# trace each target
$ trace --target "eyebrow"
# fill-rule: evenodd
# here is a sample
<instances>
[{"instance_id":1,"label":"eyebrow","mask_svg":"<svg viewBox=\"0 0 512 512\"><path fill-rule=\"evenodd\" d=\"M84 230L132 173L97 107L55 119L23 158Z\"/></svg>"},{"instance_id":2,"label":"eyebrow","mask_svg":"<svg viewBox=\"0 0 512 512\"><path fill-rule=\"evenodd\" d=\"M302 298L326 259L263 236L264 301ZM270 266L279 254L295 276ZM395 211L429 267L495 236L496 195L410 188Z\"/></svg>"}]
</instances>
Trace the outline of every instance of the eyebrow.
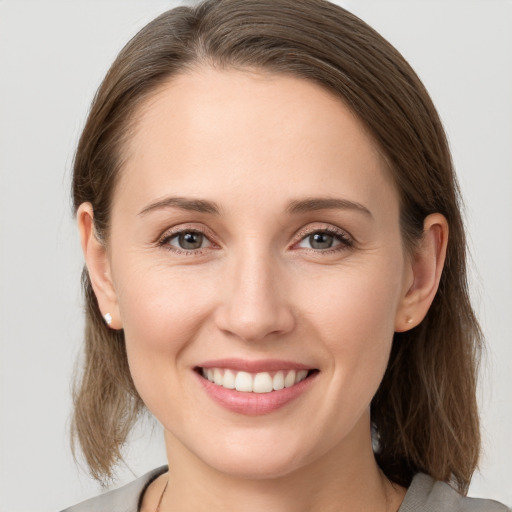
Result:
<instances>
[{"instance_id":1,"label":"eyebrow","mask_svg":"<svg viewBox=\"0 0 512 512\"><path fill-rule=\"evenodd\" d=\"M152 211L167 208L179 208L184 210L218 215L220 213L220 209L215 202L199 199L191 199L180 197L168 197L150 204L140 211L138 215L142 216Z\"/></svg>"},{"instance_id":2,"label":"eyebrow","mask_svg":"<svg viewBox=\"0 0 512 512\"><path fill-rule=\"evenodd\" d=\"M337 198L317 198L313 197L299 200L290 201L286 209L287 214L300 214L318 210L336 209L349 210L356 210L372 218L371 211L361 204L353 201ZM168 208L177 208L189 211L219 215L220 213L220 208L215 202L201 199L193 199L181 197L168 197L150 204L140 211L138 215L143 216L152 211Z\"/></svg>"},{"instance_id":3,"label":"eyebrow","mask_svg":"<svg viewBox=\"0 0 512 512\"><path fill-rule=\"evenodd\" d=\"M286 211L291 214L297 214L306 213L310 211L333 209L352 210L358 211L370 217L372 217L370 210L361 204L353 201L337 198L315 198L315 197L292 201L288 204Z\"/></svg>"}]
</instances>

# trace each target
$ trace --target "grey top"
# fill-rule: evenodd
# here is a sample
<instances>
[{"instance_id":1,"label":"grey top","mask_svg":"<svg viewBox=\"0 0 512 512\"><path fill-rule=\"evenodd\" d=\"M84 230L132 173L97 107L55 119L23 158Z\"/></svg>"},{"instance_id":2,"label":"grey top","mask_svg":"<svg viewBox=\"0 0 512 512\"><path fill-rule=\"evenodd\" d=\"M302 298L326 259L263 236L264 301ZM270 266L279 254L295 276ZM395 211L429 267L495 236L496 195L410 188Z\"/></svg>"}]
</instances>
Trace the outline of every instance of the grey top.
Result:
<instances>
[{"instance_id":1,"label":"grey top","mask_svg":"<svg viewBox=\"0 0 512 512\"><path fill-rule=\"evenodd\" d=\"M414 477L403 502L398 512L512 512L509 508L504 505L492 500L463 497L447 484L443 482L435 481L428 475L420 473ZM138 512L142 495L149 484L161 474L167 471L167 467L163 466L154 470L118 489L103 494L66 509L61 512Z\"/></svg>"}]
</instances>

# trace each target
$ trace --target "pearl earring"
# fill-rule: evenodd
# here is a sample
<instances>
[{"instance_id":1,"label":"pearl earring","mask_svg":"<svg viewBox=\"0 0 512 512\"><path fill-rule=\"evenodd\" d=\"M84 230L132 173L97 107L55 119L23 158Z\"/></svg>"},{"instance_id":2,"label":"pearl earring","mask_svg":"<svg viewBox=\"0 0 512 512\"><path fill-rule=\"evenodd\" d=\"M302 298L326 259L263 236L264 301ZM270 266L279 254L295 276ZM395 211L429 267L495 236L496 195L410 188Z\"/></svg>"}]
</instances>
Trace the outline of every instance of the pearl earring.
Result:
<instances>
[{"instance_id":1,"label":"pearl earring","mask_svg":"<svg viewBox=\"0 0 512 512\"><path fill-rule=\"evenodd\" d=\"M106 313L103 317L107 325L110 325L112 322L112 317L110 313Z\"/></svg>"},{"instance_id":2,"label":"pearl earring","mask_svg":"<svg viewBox=\"0 0 512 512\"><path fill-rule=\"evenodd\" d=\"M407 318L406 322L407 324L411 324L412 322L412 318L410 317L408 318Z\"/></svg>"}]
</instances>

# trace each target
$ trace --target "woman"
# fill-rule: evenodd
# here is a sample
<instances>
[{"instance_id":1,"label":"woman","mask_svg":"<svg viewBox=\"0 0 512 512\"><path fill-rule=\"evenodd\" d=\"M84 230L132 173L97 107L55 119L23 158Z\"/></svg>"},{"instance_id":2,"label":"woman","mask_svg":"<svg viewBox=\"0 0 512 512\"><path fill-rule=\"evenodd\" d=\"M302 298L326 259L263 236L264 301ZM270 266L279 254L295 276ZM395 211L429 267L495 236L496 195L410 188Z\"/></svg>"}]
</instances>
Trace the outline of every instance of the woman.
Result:
<instances>
[{"instance_id":1,"label":"woman","mask_svg":"<svg viewBox=\"0 0 512 512\"><path fill-rule=\"evenodd\" d=\"M402 57L379 35L345 10L322 1L220 0L171 10L150 23L125 47L107 75L95 99L75 157L73 196L86 264L83 280L87 303L86 363L75 397L74 435L95 478L110 479L126 436L145 407L163 424L169 467L156 470L128 486L67 510L363 510L507 510L496 502L463 498L479 456L479 432L475 391L480 332L468 299L465 266L465 238L458 205L458 191L442 126L424 87Z\"/></svg>"}]
</instances>

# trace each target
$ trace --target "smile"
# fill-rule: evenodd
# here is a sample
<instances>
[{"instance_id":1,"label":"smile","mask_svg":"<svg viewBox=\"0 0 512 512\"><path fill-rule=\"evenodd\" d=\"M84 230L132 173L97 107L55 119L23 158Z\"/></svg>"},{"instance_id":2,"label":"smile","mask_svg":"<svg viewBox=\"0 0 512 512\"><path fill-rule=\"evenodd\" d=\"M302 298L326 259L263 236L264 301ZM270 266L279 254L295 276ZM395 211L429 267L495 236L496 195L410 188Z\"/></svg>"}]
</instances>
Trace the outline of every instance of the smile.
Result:
<instances>
[{"instance_id":1,"label":"smile","mask_svg":"<svg viewBox=\"0 0 512 512\"><path fill-rule=\"evenodd\" d=\"M213 383L226 389L235 390L240 392L255 393L268 393L292 387L307 378L309 373L313 371L292 369L269 372L263 372L253 373L222 368L201 368L200 370L203 377Z\"/></svg>"},{"instance_id":2,"label":"smile","mask_svg":"<svg viewBox=\"0 0 512 512\"><path fill-rule=\"evenodd\" d=\"M271 413L296 400L307 392L314 384L320 372L316 369L292 361L274 360L251 361L236 359L223 359L202 363L194 368L194 372L202 388L211 399L223 408L235 413L247 415L261 415Z\"/></svg>"}]
</instances>

